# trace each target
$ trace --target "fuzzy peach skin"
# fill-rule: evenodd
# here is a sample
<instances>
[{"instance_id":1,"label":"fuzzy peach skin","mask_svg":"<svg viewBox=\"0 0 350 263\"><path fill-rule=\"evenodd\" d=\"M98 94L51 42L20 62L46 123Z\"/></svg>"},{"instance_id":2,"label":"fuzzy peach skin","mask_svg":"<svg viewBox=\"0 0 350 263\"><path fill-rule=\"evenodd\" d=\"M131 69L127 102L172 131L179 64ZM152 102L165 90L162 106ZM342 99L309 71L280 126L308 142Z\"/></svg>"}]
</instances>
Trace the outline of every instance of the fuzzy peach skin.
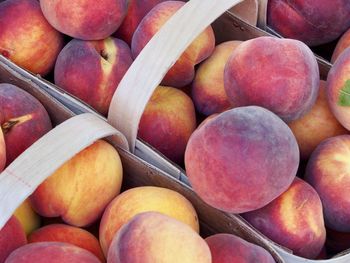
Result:
<instances>
[{"instance_id":1,"label":"fuzzy peach skin","mask_svg":"<svg viewBox=\"0 0 350 263\"><path fill-rule=\"evenodd\" d=\"M195 75L195 65L208 58L215 48L215 39L213 31L211 27L209 27L198 36L184 52L182 55L171 68L165 76L161 84L163 85L175 87L182 87L188 85L193 79ZM132 39L131 48L133 57L136 58L149 41L175 12L181 8L185 3L181 1L165 1L155 6L144 18L140 23L135 32Z\"/></svg>"},{"instance_id":2,"label":"fuzzy peach skin","mask_svg":"<svg viewBox=\"0 0 350 263\"><path fill-rule=\"evenodd\" d=\"M183 159L186 145L190 136L196 127L196 115L194 106L191 98L182 91L175 88L164 86L158 86L146 106L141 118L139 125L138 136L151 145L171 160L179 164L183 163Z\"/></svg>"},{"instance_id":3,"label":"fuzzy peach skin","mask_svg":"<svg viewBox=\"0 0 350 263\"><path fill-rule=\"evenodd\" d=\"M311 0L269 0L267 6L267 21L269 26L285 37L297 39L302 41L311 46L327 43L339 37L344 31L350 27L350 2L347 0L321 0L317 1Z\"/></svg>"},{"instance_id":4,"label":"fuzzy peach skin","mask_svg":"<svg viewBox=\"0 0 350 263\"><path fill-rule=\"evenodd\" d=\"M55 66L54 73L55 84L62 88L73 95L79 98L90 105L103 115L107 115L110 102L115 91L120 81L128 69L132 62L131 52L126 43L115 38L107 38L107 39L96 41L86 41L74 39L69 42L62 50L58 56Z\"/></svg>"},{"instance_id":5,"label":"fuzzy peach skin","mask_svg":"<svg viewBox=\"0 0 350 263\"><path fill-rule=\"evenodd\" d=\"M53 174L42 183L31 196L30 200L33 207L40 215L47 217L56 217L60 216L68 224L80 227L89 225L99 218L107 205L120 191L122 180L122 166L120 158L117 151L109 144L103 140L99 140L83 150L62 166Z\"/></svg>"},{"instance_id":6,"label":"fuzzy peach skin","mask_svg":"<svg viewBox=\"0 0 350 263\"><path fill-rule=\"evenodd\" d=\"M5 140L6 148L6 166L12 162L19 155L52 128L51 122L47 112L41 103L31 95L23 90L11 84L3 83L0 86L0 123Z\"/></svg>"},{"instance_id":7,"label":"fuzzy peach skin","mask_svg":"<svg viewBox=\"0 0 350 263\"><path fill-rule=\"evenodd\" d=\"M0 172L4 169L6 162L6 148L4 136L2 129L0 129Z\"/></svg>"},{"instance_id":8,"label":"fuzzy peach skin","mask_svg":"<svg viewBox=\"0 0 350 263\"><path fill-rule=\"evenodd\" d=\"M107 260L108 263L190 263L198 262L203 263L211 263L211 254L208 246L204 240L189 226L166 215L156 212L146 212L135 216L128 223L123 226L114 238L109 249Z\"/></svg>"},{"instance_id":9,"label":"fuzzy peach skin","mask_svg":"<svg viewBox=\"0 0 350 263\"><path fill-rule=\"evenodd\" d=\"M36 74L46 75L53 67L58 54L63 46L63 35L53 28L47 21L43 15L38 0L7 0L0 3L0 53L18 65Z\"/></svg>"},{"instance_id":10,"label":"fuzzy peach skin","mask_svg":"<svg viewBox=\"0 0 350 263\"><path fill-rule=\"evenodd\" d=\"M137 27L141 21L153 7L162 2L167 1L165 0L129 0L129 4L127 13L122 23L118 29L114 34L117 38L121 38L122 39L129 45L131 45L132 37Z\"/></svg>"},{"instance_id":11,"label":"fuzzy peach skin","mask_svg":"<svg viewBox=\"0 0 350 263\"><path fill-rule=\"evenodd\" d=\"M6 258L11 254L11 252L22 246L24 246L27 242L26 235L19 221L13 216L12 216L5 225L0 231L0 263L1 263L5 262Z\"/></svg>"},{"instance_id":12,"label":"fuzzy peach skin","mask_svg":"<svg viewBox=\"0 0 350 263\"><path fill-rule=\"evenodd\" d=\"M332 112L339 122L348 130L350 130L350 120L349 116L350 112L350 76L350 49L346 49L338 58L330 70L327 77L327 86L326 91L328 103Z\"/></svg>"},{"instance_id":13,"label":"fuzzy peach skin","mask_svg":"<svg viewBox=\"0 0 350 263\"><path fill-rule=\"evenodd\" d=\"M5 263L48 263L46 262L55 263L101 263L98 258L88 251L79 247L67 243L57 242L41 242L37 243L28 244L16 250L6 259Z\"/></svg>"},{"instance_id":14,"label":"fuzzy peach skin","mask_svg":"<svg viewBox=\"0 0 350 263\"><path fill-rule=\"evenodd\" d=\"M328 138L343 134L349 133L337 120L334 116L330 109L328 105L326 94L326 82L322 80L320 82L319 94L317 98L316 102L309 112L302 117L296 120L289 123L288 124L296 138L300 149L301 158L305 160L308 159L312 152L317 146L320 143L324 140Z\"/></svg>"},{"instance_id":15,"label":"fuzzy peach skin","mask_svg":"<svg viewBox=\"0 0 350 263\"><path fill-rule=\"evenodd\" d=\"M100 243L105 255L107 255L108 249L113 238L122 226L130 220L134 216L143 212L154 211L165 214L182 222L190 226L194 231L199 232L199 225L197 213L190 202L182 195L172 190L160 187L146 186L129 189L122 193L113 200L107 207L101 219L99 235Z\"/></svg>"},{"instance_id":16,"label":"fuzzy peach skin","mask_svg":"<svg viewBox=\"0 0 350 263\"><path fill-rule=\"evenodd\" d=\"M287 122L300 118L309 111L315 102L318 94L319 84L319 71L316 59L311 50L303 43L299 41L290 39L280 39L273 37L259 37L244 42L235 49L225 67L224 78L225 89L228 97L231 103L236 106L243 106L254 105L261 106L270 110Z\"/></svg>"},{"instance_id":17,"label":"fuzzy peach skin","mask_svg":"<svg viewBox=\"0 0 350 263\"><path fill-rule=\"evenodd\" d=\"M62 224L51 224L38 229L28 236L28 243L45 242L62 242L71 244L89 251L97 257L101 262L105 262L104 256L98 241L95 236L90 233L84 229Z\"/></svg>"},{"instance_id":18,"label":"fuzzy peach skin","mask_svg":"<svg viewBox=\"0 0 350 263\"><path fill-rule=\"evenodd\" d=\"M320 196L323 205L324 213L325 223L328 228L341 232L350 232L350 194L349 190L350 184L350 171L349 167L350 161L350 135L340 135L326 140L321 143L312 154L307 165L305 175L305 180L313 186Z\"/></svg>"},{"instance_id":19,"label":"fuzzy peach skin","mask_svg":"<svg viewBox=\"0 0 350 263\"><path fill-rule=\"evenodd\" d=\"M242 215L246 220L262 233L273 241L283 246L292 250L294 254L307 258L312 259L319 255L325 243L326 235L326 231L323 218L322 204L320 198L315 190L311 186L301 179L295 178L291 186L283 193L266 206L260 209L243 214Z\"/></svg>"},{"instance_id":20,"label":"fuzzy peach skin","mask_svg":"<svg viewBox=\"0 0 350 263\"><path fill-rule=\"evenodd\" d=\"M275 263L275 261L268 251L263 248L252 243L250 243L237 236L230 234L216 234L206 238L205 240L209 246L212 256L212 263L257 263L255 262L264 263Z\"/></svg>"},{"instance_id":21,"label":"fuzzy peach skin","mask_svg":"<svg viewBox=\"0 0 350 263\"><path fill-rule=\"evenodd\" d=\"M342 53L346 48L350 47L350 29L348 29L342 36L338 41L336 46L333 52L331 59L331 63L333 63L334 64L336 60Z\"/></svg>"},{"instance_id":22,"label":"fuzzy peach skin","mask_svg":"<svg viewBox=\"0 0 350 263\"><path fill-rule=\"evenodd\" d=\"M40 226L40 220L41 222L39 215L35 213L30 204L30 203L29 199L27 199L15 210L14 215L19 221L21 224L27 236L29 234Z\"/></svg>"},{"instance_id":23,"label":"fuzzy peach skin","mask_svg":"<svg viewBox=\"0 0 350 263\"><path fill-rule=\"evenodd\" d=\"M197 111L207 116L215 113L219 113L234 107L233 106L228 99L224 86L224 69L227 62L232 53L237 46L243 42L241 41L227 41L216 46L210 57L201 64L199 66L192 84L192 97Z\"/></svg>"},{"instance_id":24,"label":"fuzzy peach skin","mask_svg":"<svg viewBox=\"0 0 350 263\"><path fill-rule=\"evenodd\" d=\"M86 40L100 40L106 38L116 31L121 24L127 12L128 4L128 0L101 0L97 1L93 0L78 0L74 1L66 0L41 0L40 3L41 8L44 15L50 24L59 31L74 38Z\"/></svg>"},{"instance_id":25,"label":"fuzzy peach skin","mask_svg":"<svg viewBox=\"0 0 350 263\"><path fill-rule=\"evenodd\" d=\"M234 213L242 213L257 209L266 205L287 189L295 178L299 163L299 151L295 137L287 125L273 113L263 108L254 106L236 108L223 112L205 123L192 134L186 148L185 157L185 165L188 178L195 192L208 204L223 211Z\"/></svg>"}]
</instances>

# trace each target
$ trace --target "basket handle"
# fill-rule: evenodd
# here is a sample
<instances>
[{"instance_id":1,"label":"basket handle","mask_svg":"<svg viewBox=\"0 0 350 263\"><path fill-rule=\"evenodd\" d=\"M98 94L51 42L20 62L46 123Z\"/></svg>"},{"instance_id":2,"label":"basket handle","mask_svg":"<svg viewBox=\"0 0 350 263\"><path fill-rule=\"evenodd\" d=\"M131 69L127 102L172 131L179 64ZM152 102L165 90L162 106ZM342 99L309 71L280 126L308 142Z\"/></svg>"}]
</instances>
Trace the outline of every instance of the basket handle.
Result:
<instances>
[{"instance_id":1,"label":"basket handle","mask_svg":"<svg viewBox=\"0 0 350 263\"><path fill-rule=\"evenodd\" d=\"M4 226L15 210L41 183L67 161L79 152L97 140L112 135L117 135L120 133L103 120L89 113L85 113L71 118L57 126L42 137L37 141L10 164L0 175L0 198L1 202L0 211L0 229Z\"/></svg>"},{"instance_id":2,"label":"basket handle","mask_svg":"<svg viewBox=\"0 0 350 263\"><path fill-rule=\"evenodd\" d=\"M109 123L123 133L126 137L129 143L130 151L134 152L139 123L146 105L155 89L160 83L167 72L184 51L201 32L223 13L233 6L244 0L190 0L172 16L143 49L124 76L113 96L109 110L108 119Z\"/></svg>"}]
</instances>

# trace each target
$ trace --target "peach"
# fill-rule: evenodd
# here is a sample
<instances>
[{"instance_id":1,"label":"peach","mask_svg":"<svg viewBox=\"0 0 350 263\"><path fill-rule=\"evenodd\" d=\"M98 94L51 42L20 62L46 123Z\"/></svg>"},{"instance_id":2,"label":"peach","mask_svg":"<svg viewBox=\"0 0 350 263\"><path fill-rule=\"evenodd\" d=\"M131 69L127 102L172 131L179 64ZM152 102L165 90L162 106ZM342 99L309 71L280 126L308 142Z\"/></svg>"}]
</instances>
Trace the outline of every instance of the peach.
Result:
<instances>
[{"instance_id":1,"label":"peach","mask_svg":"<svg viewBox=\"0 0 350 263\"><path fill-rule=\"evenodd\" d=\"M348 29L342 36L338 41L336 46L334 50L331 59L331 61L333 64L336 60L344 50L350 46L350 29Z\"/></svg>"},{"instance_id":2,"label":"peach","mask_svg":"<svg viewBox=\"0 0 350 263\"><path fill-rule=\"evenodd\" d=\"M21 224L27 236L28 235L40 226L40 217L35 213L30 204L30 203L29 199L27 199L15 210L14 215L19 221Z\"/></svg>"},{"instance_id":3,"label":"peach","mask_svg":"<svg viewBox=\"0 0 350 263\"><path fill-rule=\"evenodd\" d=\"M319 71L316 59L312 52L306 45L299 41L290 39L280 39L272 37L259 37L244 42L235 49L225 67L224 78L224 83L226 92L229 99L235 106L243 106L254 105L261 106L270 110L287 122L300 118L309 111L315 102L318 94L319 84Z\"/></svg>"},{"instance_id":4,"label":"peach","mask_svg":"<svg viewBox=\"0 0 350 263\"><path fill-rule=\"evenodd\" d=\"M63 46L63 36L48 23L41 11L39 1L35 0L7 0L0 3L0 53L18 65L36 74L46 75L53 67L58 54Z\"/></svg>"},{"instance_id":5,"label":"peach","mask_svg":"<svg viewBox=\"0 0 350 263\"><path fill-rule=\"evenodd\" d=\"M5 141L2 129L0 129L0 173L3 170L6 164L6 148Z\"/></svg>"},{"instance_id":6,"label":"peach","mask_svg":"<svg viewBox=\"0 0 350 263\"><path fill-rule=\"evenodd\" d=\"M128 6L128 0L101 0L97 1L93 0L82 0L78 1L60 0L41 0L40 3L41 8L44 15L50 24L59 31L74 38L85 40L100 40L106 38L116 31L121 24L126 14Z\"/></svg>"},{"instance_id":7,"label":"peach","mask_svg":"<svg viewBox=\"0 0 350 263\"><path fill-rule=\"evenodd\" d=\"M243 214L243 217L258 230L273 241L283 246L292 250L294 254L307 258L314 258L319 255L325 243L326 235L326 231L323 218L322 205L320 198L315 190L311 186L301 179L295 178L291 186L283 193L266 206L260 209Z\"/></svg>"},{"instance_id":8,"label":"peach","mask_svg":"<svg viewBox=\"0 0 350 263\"><path fill-rule=\"evenodd\" d=\"M209 27L198 36L184 52L181 56L171 68L165 76L162 82L162 85L177 87L182 87L187 85L192 82L195 74L195 65L207 58L213 52L215 45L215 39L213 31L211 27ZM181 8L185 3L181 1L166 1L157 5L146 15L137 28L133 36L131 46L133 56L135 59L149 41L175 12Z\"/></svg>"},{"instance_id":9,"label":"peach","mask_svg":"<svg viewBox=\"0 0 350 263\"><path fill-rule=\"evenodd\" d=\"M134 216L143 212L154 211L165 214L182 222L190 226L194 231L199 232L199 224L197 214L191 203L182 195L172 190L164 188L151 186L144 186L130 189L122 193L118 196L109 204L104 213L101 220L99 234L101 246L106 256L111 242L113 238L122 226L130 220Z\"/></svg>"},{"instance_id":10,"label":"peach","mask_svg":"<svg viewBox=\"0 0 350 263\"><path fill-rule=\"evenodd\" d=\"M1 263L5 262L6 258L11 254L11 252L22 246L24 246L27 242L25 233L19 221L13 216L12 216L5 225L0 231L0 263Z\"/></svg>"},{"instance_id":11,"label":"peach","mask_svg":"<svg viewBox=\"0 0 350 263\"><path fill-rule=\"evenodd\" d=\"M323 0L319 1L309 0L269 0L267 7L267 20L269 26L285 37L297 39L302 41L311 46L314 46L327 43L339 37L346 29L350 27L350 3L346 0Z\"/></svg>"},{"instance_id":12,"label":"peach","mask_svg":"<svg viewBox=\"0 0 350 263\"><path fill-rule=\"evenodd\" d=\"M211 252L212 258L212 263L253 263L257 262L262 263L275 263L275 261L268 251L263 248L251 243L246 241L241 238L231 234L216 234L206 238L205 240L209 246Z\"/></svg>"},{"instance_id":13,"label":"peach","mask_svg":"<svg viewBox=\"0 0 350 263\"><path fill-rule=\"evenodd\" d=\"M138 136L151 145L171 160L179 164L183 163L183 159L186 145L190 136L196 127L196 115L194 106L191 98L182 91L175 88L163 86L157 87L149 101L142 115L139 125Z\"/></svg>"},{"instance_id":14,"label":"peach","mask_svg":"<svg viewBox=\"0 0 350 263\"><path fill-rule=\"evenodd\" d=\"M47 112L43 106L38 100L28 93L14 85L5 83L1 83L0 86L0 123L4 136L6 147L6 165L10 164L14 159L52 128L51 122Z\"/></svg>"},{"instance_id":15,"label":"peach","mask_svg":"<svg viewBox=\"0 0 350 263\"><path fill-rule=\"evenodd\" d=\"M196 262L207 263L211 263L211 256L209 248L205 241L191 228L187 225L168 216L157 212L146 212L135 216L128 223L123 226L114 238L109 249L107 260L108 263L158 263L162 262L173 263L192 263Z\"/></svg>"},{"instance_id":16,"label":"peach","mask_svg":"<svg viewBox=\"0 0 350 263\"><path fill-rule=\"evenodd\" d=\"M257 209L266 205L286 190L295 178L299 163L299 154L297 142L289 127L277 116L266 109L256 106L234 108L224 112L205 123L192 134L187 145L185 156L185 165L188 178L195 192L208 204L218 209L233 213L242 213Z\"/></svg>"},{"instance_id":17,"label":"peach","mask_svg":"<svg viewBox=\"0 0 350 263\"><path fill-rule=\"evenodd\" d=\"M233 107L233 106L228 99L224 86L224 68L229 58L233 51L242 41L227 41L215 47L214 51L210 57L201 64L199 66L192 84L192 97L197 111L207 116L216 113L222 112Z\"/></svg>"},{"instance_id":18,"label":"peach","mask_svg":"<svg viewBox=\"0 0 350 263\"><path fill-rule=\"evenodd\" d=\"M132 62L131 53L130 49L125 42L114 38L107 38L107 39L96 41L86 41L74 39L67 44L60 53L56 62L54 73L55 84L89 104L103 115L107 115L110 102L115 91L120 81L128 69Z\"/></svg>"},{"instance_id":19,"label":"peach","mask_svg":"<svg viewBox=\"0 0 350 263\"><path fill-rule=\"evenodd\" d=\"M349 115L350 111L349 107L350 103L350 55L350 49L346 49L338 58L330 70L328 74L327 81L327 86L326 90L328 103L331 110L334 115L341 124L348 130L350 130L350 120Z\"/></svg>"},{"instance_id":20,"label":"peach","mask_svg":"<svg viewBox=\"0 0 350 263\"><path fill-rule=\"evenodd\" d=\"M6 259L5 263L44 263L48 262L53 263L101 263L92 253L86 250L73 245L67 243L57 242L40 242L38 243L34 243L28 244L16 250Z\"/></svg>"},{"instance_id":21,"label":"peach","mask_svg":"<svg viewBox=\"0 0 350 263\"><path fill-rule=\"evenodd\" d=\"M30 198L33 208L41 215L47 217L56 217L60 216L66 223L79 227L89 225L99 218L107 205L120 191L122 179L122 167L120 158L117 151L111 145L104 141L99 140L79 153L61 167L41 184L31 196Z\"/></svg>"},{"instance_id":22,"label":"peach","mask_svg":"<svg viewBox=\"0 0 350 263\"><path fill-rule=\"evenodd\" d=\"M339 123L330 110L327 100L326 93L326 82L322 80L320 82L319 94L317 98L316 102L309 112L305 115L297 120L293 121L288 124L296 138L298 142L299 147L302 160L303 159L308 159L312 152L317 146L322 141L326 139L334 136L348 133L348 131Z\"/></svg>"},{"instance_id":23,"label":"peach","mask_svg":"<svg viewBox=\"0 0 350 263\"><path fill-rule=\"evenodd\" d=\"M118 29L114 34L117 37L122 39L131 46L132 37L137 27L141 21L153 7L162 2L167 1L165 0L129 0L129 4L127 13L122 23Z\"/></svg>"},{"instance_id":24,"label":"peach","mask_svg":"<svg viewBox=\"0 0 350 263\"><path fill-rule=\"evenodd\" d=\"M97 257L101 262L105 262L104 256L98 241L95 236L83 229L67 225L61 224L52 224L43 227L33 232L28 238L28 243L43 242L62 242L71 244L89 251Z\"/></svg>"},{"instance_id":25,"label":"peach","mask_svg":"<svg viewBox=\"0 0 350 263\"><path fill-rule=\"evenodd\" d=\"M338 136L327 139L320 144L318 146L312 154L307 165L305 173L305 180L311 184L319 194L323 205L325 222L326 226L331 229L341 232L350 232L350 195L349 191L350 185L350 171L349 167L350 161L350 135L340 135Z\"/></svg>"}]
</instances>

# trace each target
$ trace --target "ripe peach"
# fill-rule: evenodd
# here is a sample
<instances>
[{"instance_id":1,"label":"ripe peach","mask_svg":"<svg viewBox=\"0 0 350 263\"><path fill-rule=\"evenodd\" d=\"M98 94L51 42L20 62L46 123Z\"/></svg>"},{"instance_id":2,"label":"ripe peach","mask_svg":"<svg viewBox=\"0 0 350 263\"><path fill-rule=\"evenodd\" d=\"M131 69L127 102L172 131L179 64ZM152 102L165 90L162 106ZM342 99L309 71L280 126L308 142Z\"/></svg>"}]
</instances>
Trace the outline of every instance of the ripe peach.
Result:
<instances>
[{"instance_id":1,"label":"ripe peach","mask_svg":"<svg viewBox=\"0 0 350 263\"><path fill-rule=\"evenodd\" d=\"M212 256L212 263L257 263L255 262L264 263L275 263L273 258L265 249L254 244L248 242L239 237L235 236L231 234L216 234L206 238L205 240L209 246Z\"/></svg>"},{"instance_id":2,"label":"ripe peach","mask_svg":"<svg viewBox=\"0 0 350 263\"><path fill-rule=\"evenodd\" d=\"M299 41L290 39L280 39L272 37L259 37L244 42L235 49L225 67L224 77L225 89L229 99L235 106L243 106L254 105L261 106L270 110L287 122L300 118L309 111L315 102L318 94L319 84L319 71L316 59L312 52L306 45Z\"/></svg>"},{"instance_id":3,"label":"ripe peach","mask_svg":"<svg viewBox=\"0 0 350 263\"><path fill-rule=\"evenodd\" d=\"M28 244L17 249L6 259L5 263L44 263L48 262L53 263L101 263L98 258L88 251L79 247L67 243L57 242L40 242L38 243L34 243Z\"/></svg>"},{"instance_id":4,"label":"ripe peach","mask_svg":"<svg viewBox=\"0 0 350 263\"><path fill-rule=\"evenodd\" d=\"M74 38L86 40L98 40L106 38L116 31L122 22L126 14L128 6L128 0L101 0L97 1L93 0L82 0L78 1L60 0L41 0L40 3L41 8L44 15L50 24L59 31Z\"/></svg>"},{"instance_id":5,"label":"ripe peach","mask_svg":"<svg viewBox=\"0 0 350 263\"><path fill-rule=\"evenodd\" d=\"M205 31L200 34L185 51L168 72L162 81L162 85L177 87L182 87L187 85L193 80L195 73L194 66L202 61L209 56L213 52L215 45L215 39L213 31L211 27L208 27ZM132 39L131 49L134 58L136 58L149 41L173 14L182 7L185 3L181 1L165 1L155 6L144 18L140 23L135 32Z\"/></svg>"},{"instance_id":6,"label":"ripe peach","mask_svg":"<svg viewBox=\"0 0 350 263\"><path fill-rule=\"evenodd\" d=\"M291 186L283 193L266 206L260 209L243 214L244 218L257 229L273 241L283 246L292 250L294 254L307 258L314 258L319 255L325 242L326 236L326 231L323 218L322 205L320 198L315 190L309 184L296 177Z\"/></svg>"},{"instance_id":7,"label":"ripe peach","mask_svg":"<svg viewBox=\"0 0 350 263\"><path fill-rule=\"evenodd\" d=\"M50 25L42 14L38 0L8 0L0 3L0 53L18 65L37 74L46 75L53 67L58 54L63 46L63 36Z\"/></svg>"},{"instance_id":8,"label":"ripe peach","mask_svg":"<svg viewBox=\"0 0 350 263\"><path fill-rule=\"evenodd\" d=\"M159 262L176 263L192 263L196 262L207 263L211 263L211 256L209 248L205 241L191 228L187 225L168 216L155 212L146 212L135 216L128 223L123 226L114 238L109 249L107 260L108 263L155 263Z\"/></svg>"},{"instance_id":9,"label":"ripe peach","mask_svg":"<svg viewBox=\"0 0 350 263\"><path fill-rule=\"evenodd\" d=\"M30 146L38 139L49 131L52 127L50 119L47 112L41 103L31 95L23 90L11 84L2 83L0 86L0 123L4 135L6 147L6 165L10 164L14 159Z\"/></svg>"},{"instance_id":10,"label":"ripe peach","mask_svg":"<svg viewBox=\"0 0 350 263\"><path fill-rule=\"evenodd\" d=\"M180 194L172 190L160 187L146 186L129 189L118 196L109 204L104 213L101 220L99 235L101 246L106 256L111 242L115 235L124 224L128 222L131 218L140 213L150 211L156 211L165 214L182 222L188 225L197 232L199 232L199 224L196 212L191 203L184 197Z\"/></svg>"},{"instance_id":11,"label":"ripe peach","mask_svg":"<svg viewBox=\"0 0 350 263\"><path fill-rule=\"evenodd\" d=\"M331 59L331 61L333 64L336 60L344 50L350 46L350 29L348 29L342 36L338 41L336 46L334 50Z\"/></svg>"},{"instance_id":12,"label":"ripe peach","mask_svg":"<svg viewBox=\"0 0 350 263\"><path fill-rule=\"evenodd\" d=\"M167 1L165 0L129 0L129 4L128 9L126 16L118 29L114 34L117 38L120 38L130 45L131 45L132 37L137 27L141 21L153 7L162 2Z\"/></svg>"},{"instance_id":13,"label":"ripe peach","mask_svg":"<svg viewBox=\"0 0 350 263\"><path fill-rule=\"evenodd\" d=\"M89 104L103 115L107 115L110 102L115 91L120 81L128 69L132 62L131 53L130 49L125 42L114 38L108 38L104 40L94 41L86 41L74 39L69 42L62 50L59 55L56 62L54 73L55 84Z\"/></svg>"},{"instance_id":14,"label":"ripe peach","mask_svg":"<svg viewBox=\"0 0 350 263\"><path fill-rule=\"evenodd\" d=\"M299 153L297 143L293 134L287 125L273 113L263 108L254 106L231 109L222 113L205 123L192 134L186 148L185 157L185 167L190 182L195 192L207 203L218 209L234 213L243 213L263 207L274 199L287 189L295 177L299 163Z\"/></svg>"},{"instance_id":15,"label":"ripe peach","mask_svg":"<svg viewBox=\"0 0 350 263\"><path fill-rule=\"evenodd\" d=\"M320 144L318 146L312 154L307 165L305 175L305 180L313 186L320 196L323 206L325 223L328 228L341 232L350 232L350 193L348 189L350 188L350 172L349 168L350 160L350 135L341 135L327 139Z\"/></svg>"},{"instance_id":16,"label":"ripe peach","mask_svg":"<svg viewBox=\"0 0 350 263\"><path fill-rule=\"evenodd\" d=\"M196 127L196 115L194 106L191 98L182 91L175 88L163 86L159 86L154 92L144 111L139 124L138 136L158 150L171 160L179 164L183 163L183 158L187 142L190 136Z\"/></svg>"},{"instance_id":17,"label":"ripe peach","mask_svg":"<svg viewBox=\"0 0 350 263\"><path fill-rule=\"evenodd\" d=\"M327 43L339 37L346 29L350 27L350 3L346 0L323 0L319 1L309 0L269 0L267 7L267 18L269 26L274 29L285 37L297 39L302 41L309 45L313 46Z\"/></svg>"},{"instance_id":18,"label":"ripe peach","mask_svg":"<svg viewBox=\"0 0 350 263\"><path fill-rule=\"evenodd\" d=\"M207 116L215 113L219 113L233 107L233 106L229 101L224 86L224 68L230 56L234 50L243 41L228 41L216 46L211 56L201 64L199 66L192 84L192 97L197 111Z\"/></svg>"},{"instance_id":19,"label":"ripe peach","mask_svg":"<svg viewBox=\"0 0 350 263\"><path fill-rule=\"evenodd\" d=\"M105 262L104 256L98 241L95 236L90 233L84 229L62 224L50 224L39 229L30 234L28 238L28 243L41 242L62 242L71 244L89 251L97 257L101 262Z\"/></svg>"},{"instance_id":20,"label":"ripe peach","mask_svg":"<svg viewBox=\"0 0 350 263\"><path fill-rule=\"evenodd\" d=\"M332 112L339 122L348 130L350 130L350 120L349 116L350 110L349 108L350 102L350 49L346 49L338 58L330 70L328 74L327 81L327 86L326 90L327 95L328 103Z\"/></svg>"},{"instance_id":21,"label":"ripe peach","mask_svg":"<svg viewBox=\"0 0 350 263\"><path fill-rule=\"evenodd\" d=\"M1 263L5 262L6 258L11 254L11 252L22 246L24 246L27 242L25 233L19 221L13 216L12 216L5 225L0 231L0 261Z\"/></svg>"},{"instance_id":22,"label":"ripe peach","mask_svg":"<svg viewBox=\"0 0 350 263\"><path fill-rule=\"evenodd\" d=\"M27 199L15 210L14 215L19 221L23 227L24 230L27 236L28 235L40 226L40 217L35 213L30 204L30 203L29 199Z\"/></svg>"},{"instance_id":23,"label":"ripe peach","mask_svg":"<svg viewBox=\"0 0 350 263\"><path fill-rule=\"evenodd\" d=\"M297 120L293 121L288 124L296 138L298 142L299 147L302 160L303 159L308 159L312 152L317 146L321 142L326 139L334 136L348 133L348 131L339 123L330 110L328 104L326 94L326 82L322 80L320 82L319 94L315 104L307 114Z\"/></svg>"},{"instance_id":24,"label":"ripe peach","mask_svg":"<svg viewBox=\"0 0 350 263\"><path fill-rule=\"evenodd\" d=\"M61 167L41 184L31 196L30 199L34 209L41 215L47 217L56 217L61 216L65 223L80 227L88 225L94 222L102 213L107 205L120 191L122 179L122 167L120 158L117 151L111 145L104 141L99 140L79 153Z\"/></svg>"}]
</instances>

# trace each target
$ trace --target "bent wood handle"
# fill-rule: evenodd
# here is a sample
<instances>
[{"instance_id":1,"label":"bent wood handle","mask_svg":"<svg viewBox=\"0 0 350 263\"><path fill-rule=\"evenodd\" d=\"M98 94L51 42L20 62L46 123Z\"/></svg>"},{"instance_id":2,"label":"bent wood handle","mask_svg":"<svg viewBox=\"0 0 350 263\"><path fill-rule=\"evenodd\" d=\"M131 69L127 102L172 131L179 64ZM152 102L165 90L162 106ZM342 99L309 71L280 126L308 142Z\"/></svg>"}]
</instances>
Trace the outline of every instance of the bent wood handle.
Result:
<instances>
[{"instance_id":1,"label":"bent wood handle","mask_svg":"<svg viewBox=\"0 0 350 263\"><path fill-rule=\"evenodd\" d=\"M0 175L0 229L4 226L15 210L41 183L67 161L79 152L97 140L112 135L118 134L119 132L103 120L89 113L85 113L71 118L57 126L37 141L8 166Z\"/></svg>"},{"instance_id":2,"label":"bent wood handle","mask_svg":"<svg viewBox=\"0 0 350 263\"><path fill-rule=\"evenodd\" d=\"M223 13L233 6L244 0L190 0L181 9L176 12L149 42L135 60L121 81L114 95L109 109L108 120L111 125L115 127L125 135L129 143L130 151L134 152L138 128L141 117L146 105L155 89L160 83L167 72L184 51L201 32Z\"/></svg>"}]
</instances>

